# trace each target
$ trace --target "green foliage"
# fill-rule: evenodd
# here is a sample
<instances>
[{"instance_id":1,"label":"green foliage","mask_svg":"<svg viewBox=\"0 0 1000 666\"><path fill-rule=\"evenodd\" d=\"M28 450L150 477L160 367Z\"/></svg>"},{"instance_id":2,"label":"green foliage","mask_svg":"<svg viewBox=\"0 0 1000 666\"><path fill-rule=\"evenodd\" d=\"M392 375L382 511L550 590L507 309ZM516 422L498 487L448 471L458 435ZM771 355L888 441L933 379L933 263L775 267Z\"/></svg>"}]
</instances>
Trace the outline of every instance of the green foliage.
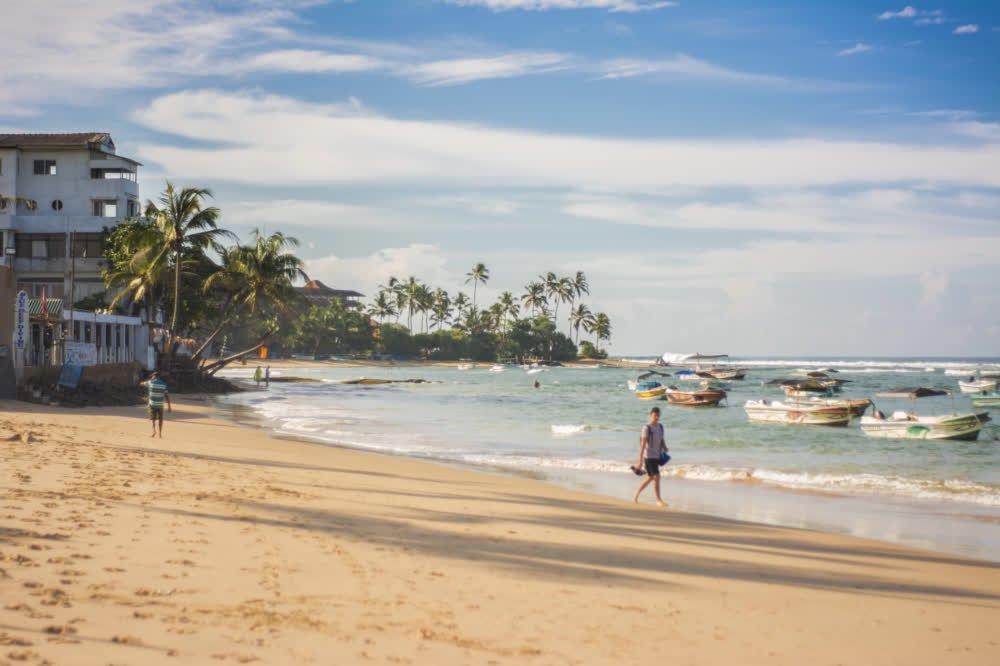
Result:
<instances>
[{"instance_id":1,"label":"green foliage","mask_svg":"<svg viewBox=\"0 0 1000 666\"><path fill-rule=\"evenodd\" d=\"M78 300L72 306L74 310L81 311L93 312L107 309L108 305L106 298L106 291L102 291Z\"/></svg>"},{"instance_id":2,"label":"green foliage","mask_svg":"<svg viewBox=\"0 0 1000 666\"><path fill-rule=\"evenodd\" d=\"M601 351L595 348L595 346L589 341L584 341L580 344L579 353L579 357L586 359L604 359L608 357L606 351Z\"/></svg>"}]
</instances>

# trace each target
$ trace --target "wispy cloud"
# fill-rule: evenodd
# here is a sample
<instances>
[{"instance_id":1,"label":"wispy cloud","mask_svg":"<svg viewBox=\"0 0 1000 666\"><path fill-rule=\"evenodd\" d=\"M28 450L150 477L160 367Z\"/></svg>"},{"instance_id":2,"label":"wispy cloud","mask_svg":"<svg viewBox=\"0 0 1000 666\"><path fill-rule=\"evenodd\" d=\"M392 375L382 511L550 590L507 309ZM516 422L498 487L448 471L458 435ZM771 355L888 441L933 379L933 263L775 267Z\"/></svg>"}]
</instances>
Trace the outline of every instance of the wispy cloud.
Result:
<instances>
[{"instance_id":1,"label":"wispy cloud","mask_svg":"<svg viewBox=\"0 0 1000 666\"><path fill-rule=\"evenodd\" d=\"M670 58L656 60L624 58L608 60L598 65L603 79L615 79L660 74L666 74L710 80L778 85L788 84L789 80L782 77L734 70L683 54L678 54Z\"/></svg>"},{"instance_id":2,"label":"wispy cloud","mask_svg":"<svg viewBox=\"0 0 1000 666\"><path fill-rule=\"evenodd\" d=\"M975 24L967 24L956 27L953 31L953 34L973 34L978 32L979 26Z\"/></svg>"},{"instance_id":3,"label":"wispy cloud","mask_svg":"<svg viewBox=\"0 0 1000 666\"><path fill-rule=\"evenodd\" d=\"M521 52L481 58L463 58L439 60L408 66L401 66L396 70L402 75L420 84L435 86L454 85L485 79L507 78L558 71L566 68L570 58L563 54L547 52Z\"/></svg>"},{"instance_id":4,"label":"wispy cloud","mask_svg":"<svg viewBox=\"0 0 1000 666\"><path fill-rule=\"evenodd\" d=\"M633 0L446 0L450 4L465 6L476 6L485 7L493 11L523 10L532 11L561 10L602 9L611 12L633 13L656 10L676 5L676 2L668 1Z\"/></svg>"},{"instance_id":5,"label":"wispy cloud","mask_svg":"<svg viewBox=\"0 0 1000 666\"><path fill-rule=\"evenodd\" d=\"M263 52L239 61L221 65L219 69L236 73L244 72L263 71L306 73L316 73L335 72L339 73L373 71L386 68L387 64L384 60L364 54L336 53L318 50L286 49Z\"/></svg>"},{"instance_id":6,"label":"wispy cloud","mask_svg":"<svg viewBox=\"0 0 1000 666\"><path fill-rule=\"evenodd\" d=\"M510 130L446 122L412 121L377 115L355 105L316 105L283 96L203 90L164 95L132 116L148 128L187 139L183 144L149 143L139 145L139 159L162 165L168 174L184 174L188 180L227 181L254 185L297 185L366 184L379 186L445 184L451 187L559 187L590 191L649 191L678 186L754 186L916 182L1000 187L1000 144L917 145L813 139L688 141L684 140L631 140ZM336 150L321 150L319 146L336 146Z\"/></svg>"},{"instance_id":7,"label":"wispy cloud","mask_svg":"<svg viewBox=\"0 0 1000 666\"><path fill-rule=\"evenodd\" d=\"M878 20L888 20L898 18L911 18L917 16L917 10L911 6L906 6L902 9L895 12L887 10L878 16Z\"/></svg>"},{"instance_id":8,"label":"wispy cloud","mask_svg":"<svg viewBox=\"0 0 1000 666\"><path fill-rule=\"evenodd\" d=\"M839 56L847 56L859 54L871 51L873 47L871 45L859 42L852 47L841 50L836 54Z\"/></svg>"}]
</instances>

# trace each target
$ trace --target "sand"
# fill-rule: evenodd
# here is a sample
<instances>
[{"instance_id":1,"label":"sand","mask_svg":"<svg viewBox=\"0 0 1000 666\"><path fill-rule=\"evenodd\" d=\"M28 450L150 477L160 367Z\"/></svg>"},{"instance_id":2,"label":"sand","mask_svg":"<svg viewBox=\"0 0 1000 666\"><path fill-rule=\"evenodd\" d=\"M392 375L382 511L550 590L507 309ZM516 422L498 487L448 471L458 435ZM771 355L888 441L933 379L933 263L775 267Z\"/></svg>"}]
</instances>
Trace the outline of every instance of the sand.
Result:
<instances>
[{"instance_id":1,"label":"sand","mask_svg":"<svg viewBox=\"0 0 1000 666\"><path fill-rule=\"evenodd\" d=\"M855 538L686 514L628 502L576 493L540 482L285 440L214 418L205 403L176 400L162 439L151 439L143 408L64 410L0 401L0 664L639 664L1000 664L1000 565Z\"/></svg>"}]
</instances>

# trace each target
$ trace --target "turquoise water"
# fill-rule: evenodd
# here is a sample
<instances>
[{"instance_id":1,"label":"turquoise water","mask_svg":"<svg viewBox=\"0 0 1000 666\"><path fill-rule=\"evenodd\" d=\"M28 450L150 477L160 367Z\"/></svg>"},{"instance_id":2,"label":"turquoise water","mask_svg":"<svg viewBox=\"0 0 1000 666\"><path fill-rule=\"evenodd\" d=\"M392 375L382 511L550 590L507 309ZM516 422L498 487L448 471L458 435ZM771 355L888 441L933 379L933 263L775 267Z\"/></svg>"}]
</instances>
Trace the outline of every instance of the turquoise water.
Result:
<instances>
[{"instance_id":1,"label":"turquoise water","mask_svg":"<svg viewBox=\"0 0 1000 666\"><path fill-rule=\"evenodd\" d=\"M946 375L944 370L1000 368L1000 360L959 361L921 360L748 359L737 363L751 368L746 380L732 382L727 407L695 409L637 400L626 388L637 371L619 368L551 368L532 373L512 365L497 373L484 366L466 370L449 367L346 368L328 367L275 371L323 380L318 383L274 383L269 390L226 396L222 404L248 406L263 426L279 434L410 457L422 457L533 475L590 491L627 497L636 479L627 470L637 457L638 433L652 404L662 407L673 460L665 472L668 488L699 488L710 496L695 507L746 518L734 509L714 508L713 500L757 487L757 498L780 492L779 505L818 494L854 500L841 505L861 514L876 506L891 507L896 521L902 505L916 516L937 515L959 516L1000 531L1000 432L991 426L974 442L933 442L873 439L863 435L858 427L824 428L749 423L742 407L746 399L781 398L779 390L761 385L769 379L792 376L795 369L838 368L837 378L848 380L843 397L867 397L891 387L921 385L956 389L955 397L918 400L917 411L928 414L971 410L969 399L956 394L959 376ZM951 544L924 534L909 542L1000 559L989 544ZM337 383L363 376L388 379L425 379L430 383L363 386ZM855 532L858 528L782 519L783 510L765 521ZM879 401L882 411L912 408L908 402ZM882 538L894 537L867 523L861 531ZM248 378L252 370L231 370L230 376Z\"/></svg>"}]
</instances>

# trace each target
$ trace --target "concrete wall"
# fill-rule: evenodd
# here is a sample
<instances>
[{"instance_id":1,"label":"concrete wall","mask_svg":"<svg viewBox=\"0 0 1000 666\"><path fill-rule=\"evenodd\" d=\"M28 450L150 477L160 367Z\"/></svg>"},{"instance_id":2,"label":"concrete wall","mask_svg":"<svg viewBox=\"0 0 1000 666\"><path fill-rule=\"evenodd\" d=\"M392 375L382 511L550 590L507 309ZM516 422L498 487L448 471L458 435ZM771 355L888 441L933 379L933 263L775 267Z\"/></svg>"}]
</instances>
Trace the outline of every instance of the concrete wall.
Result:
<instances>
[{"instance_id":1,"label":"concrete wall","mask_svg":"<svg viewBox=\"0 0 1000 666\"><path fill-rule=\"evenodd\" d=\"M92 382L96 384L109 384L123 388L136 387L144 377L144 372L139 362L113 364L84 367L82 371L81 382ZM61 366L49 366L47 367L28 367L24 369L23 384L36 384L49 385L57 383L61 372Z\"/></svg>"}]
</instances>

